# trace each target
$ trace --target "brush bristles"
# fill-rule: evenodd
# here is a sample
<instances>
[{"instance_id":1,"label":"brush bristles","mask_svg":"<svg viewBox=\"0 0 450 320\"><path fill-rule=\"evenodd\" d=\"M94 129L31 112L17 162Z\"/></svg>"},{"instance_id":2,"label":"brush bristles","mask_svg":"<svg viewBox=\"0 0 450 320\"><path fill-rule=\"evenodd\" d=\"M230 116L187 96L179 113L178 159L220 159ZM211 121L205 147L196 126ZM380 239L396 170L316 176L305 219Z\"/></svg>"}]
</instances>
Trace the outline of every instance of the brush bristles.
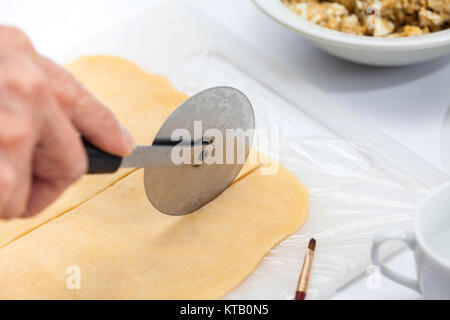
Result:
<instances>
[{"instance_id":1,"label":"brush bristles","mask_svg":"<svg viewBox=\"0 0 450 320\"><path fill-rule=\"evenodd\" d=\"M313 238L312 238L309 243L308 248L313 251L315 250L316 242L317 241Z\"/></svg>"}]
</instances>

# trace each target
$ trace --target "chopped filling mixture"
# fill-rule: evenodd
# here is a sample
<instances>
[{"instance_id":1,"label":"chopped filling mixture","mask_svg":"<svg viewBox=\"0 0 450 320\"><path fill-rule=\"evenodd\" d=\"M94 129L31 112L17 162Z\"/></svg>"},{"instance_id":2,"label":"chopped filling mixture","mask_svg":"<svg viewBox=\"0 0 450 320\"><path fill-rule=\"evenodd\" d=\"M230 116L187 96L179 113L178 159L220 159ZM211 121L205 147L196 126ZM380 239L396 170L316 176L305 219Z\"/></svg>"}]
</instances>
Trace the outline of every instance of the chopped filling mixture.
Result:
<instances>
[{"instance_id":1,"label":"chopped filling mixture","mask_svg":"<svg viewBox=\"0 0 450 320\"><path fill-rule=\"evenodd\" d=\"M450 0L324 0L281 0L284 4L301 17L322 26L338 31L360 35L380 37L398 37L415 36L443 30L450 27Z\"/></svg>"}]
</instances>

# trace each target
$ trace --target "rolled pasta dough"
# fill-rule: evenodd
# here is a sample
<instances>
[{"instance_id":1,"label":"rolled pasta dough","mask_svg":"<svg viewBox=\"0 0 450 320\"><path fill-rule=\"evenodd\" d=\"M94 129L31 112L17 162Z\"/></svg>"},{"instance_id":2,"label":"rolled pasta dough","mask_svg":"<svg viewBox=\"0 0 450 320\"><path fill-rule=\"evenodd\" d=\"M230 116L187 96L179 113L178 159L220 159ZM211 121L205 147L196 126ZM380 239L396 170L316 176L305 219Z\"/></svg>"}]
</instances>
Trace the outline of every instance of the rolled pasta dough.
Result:
<instances>
[{"instance_id":1,"label":"rolled pasta dough","mask_svg":"<svg viewBox=\"0 0 450 320\"><path fill-rule=\"evenodd\" d=\"M0 249L0 299L212 299L222 297L245 279L256 267L267 252L284 238L298 230L308 215L308 193L305 187L281 165L276 175L262 175L260 166L271 160L264 158L263 164L246 164L236 182L217 198L191 215L176 217L164 215L153 208L146 197L143 185L143 170L123 171L113 175L86 177L68 191L41 216L26 222L1 223L0 228L1 242L9 244ZM149 143L162 123L170 113L186 96L175 91L164 77L149 75L133 64L119 58L98 56L82 58L69 66L70 70L118 115L119 119L129 128L138 143ZM79 290L70 286L71 277L70 270L79 270Z\"/></svg>"}]
</instances>

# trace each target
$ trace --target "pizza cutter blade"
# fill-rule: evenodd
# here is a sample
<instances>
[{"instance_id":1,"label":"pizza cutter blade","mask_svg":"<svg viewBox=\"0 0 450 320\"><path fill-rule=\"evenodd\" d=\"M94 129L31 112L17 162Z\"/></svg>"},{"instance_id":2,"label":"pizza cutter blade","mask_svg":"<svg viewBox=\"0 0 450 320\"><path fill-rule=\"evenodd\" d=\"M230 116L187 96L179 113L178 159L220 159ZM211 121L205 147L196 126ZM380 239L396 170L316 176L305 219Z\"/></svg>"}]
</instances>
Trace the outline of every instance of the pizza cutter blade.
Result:
<instances>
[{"instance_id":1,"label":"pizza cutter blade","mask_svg":"<svg viewBox=\"0 0 450 320\"><path fill-rule=\"evenodd\" d=\"M164 123L150 146L138 146L130 156L122 158L107 154L84 141L89 161L89 173L101 173L114 172L120 167L145 168L144 177L145 192L149 200L156 209L165 214L178 216L192 213L214 199L233 183L248 156L253 138L255 123L253 108L248 98L239 90L229 87L216 87L202 91L184 102L174 111Z\"/></svg>"}]
</instances>

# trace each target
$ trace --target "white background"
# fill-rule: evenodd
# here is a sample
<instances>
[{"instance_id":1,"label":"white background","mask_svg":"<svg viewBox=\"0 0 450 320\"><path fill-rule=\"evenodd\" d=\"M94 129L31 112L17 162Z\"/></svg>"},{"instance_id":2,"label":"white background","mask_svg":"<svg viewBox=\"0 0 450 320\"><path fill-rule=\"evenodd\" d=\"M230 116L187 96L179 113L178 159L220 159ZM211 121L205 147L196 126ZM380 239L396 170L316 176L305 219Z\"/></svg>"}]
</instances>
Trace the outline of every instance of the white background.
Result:
<instances>
[{"instance_id":1,"label":"white background","mask_svg":"<svg viewBox=\"0 0 450 320\"><path fill-rule=\"evenodd\" d=\"M400 142L441 168L450 168L449 164L442 160L441 149L442 127L450 106L450 55L421 65L395 68L376 68L357 65L340 60L321 52L295 33L277 24L265 16L248 0L183 0L193 3L209 15L221 22L262 51L286 66L295 70L314 85L326 92L340 104L349 108L392 136ZM13 24L25 30L34 42L37 49L45 55L52 56L65 51L79 42L125 19L131 18L152 4L153 0L42 0L38 1L26 0L0 0L0 24ZM419 299L419 295L384 278L382 279L378 290L371 290L366 286L367 277L363 276L340 291L332 298L339 299ZM414 275L413 256L405 251L389 262L392 267L408 275Z\"/></svg>"}]
</instances>

